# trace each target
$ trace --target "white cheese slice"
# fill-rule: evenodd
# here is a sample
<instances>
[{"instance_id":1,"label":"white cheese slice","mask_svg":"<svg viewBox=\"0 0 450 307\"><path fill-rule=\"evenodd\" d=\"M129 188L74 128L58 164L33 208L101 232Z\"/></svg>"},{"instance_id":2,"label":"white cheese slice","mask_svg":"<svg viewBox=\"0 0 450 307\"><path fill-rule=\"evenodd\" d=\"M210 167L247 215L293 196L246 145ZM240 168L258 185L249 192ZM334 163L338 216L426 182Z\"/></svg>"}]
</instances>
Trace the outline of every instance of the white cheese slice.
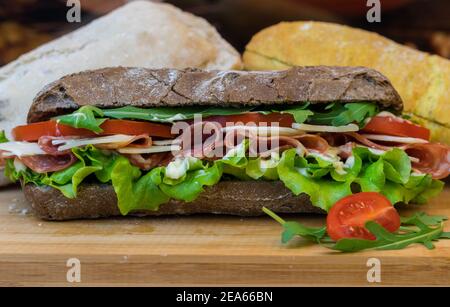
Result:
<instances>
[{"instance_id":1,"label":"white cheese slice","mask_svg":"<svg viewBox=\"0 0 450 307\"><path fill-rule=\"evenodd\" d=\"M6 151L7 152L2 155L5 157L11 156L15 156L19 157L26 156L38 155L47 154L39 147L40 146L36 143L12 141L10 142L0 143L0 150Z\"/></svg>"},{"instance_id":2,"label":"white cheese slice","mask_svg":"<svg viewBox=\"0 0 450 307\"><path fill-rule=\"evenodd\" d=\"M139 154L154 153L167 152L174 151L178 151L182 148L181 147L177 145L167 145L163 146L154 146L142 148L143 147L126 147L117 149L118 152L124 154Z\"/></svg>"},{"instance_id":3,"label":"white cheese slice","mask_svg":"<svg viewBox=\"0 0 450 307\"><path fill-rule=\"evenodd\" d=\"M359 127L355 124L350 124L342 126L334 127L336 126L318 125L302 124L298 123L294 123L293 125L292 123L292 128L303 131L318 132L354 132L359 131Z\"/></svg>"},{"instance_id":4,"label":"white cheese slice","mask_svg":"<svg viewBox=\"0 0 450 307\"><path fill-rule=\"evenodd\" d=\"M58 147L58 151L64 151L72 148L77 147L88 145L102 144L113 143L121 143L128 142L132 141L135 136L131 135L124 135L119 134L115 135L100 137L91 138L77 139L61 139L53 140L52 143L54 145L62 145Z\"/></svg>"},{"instance_id":5,"label":"white cheese slice","mask_svg":"<svg viewBox=\"0 0 450 307\"><path fill-rule=\"evenodd\" d=\"M370 140L375 140L382 141L399 143L412 144L421 144L428 143L428 141L423 139L410 137L402 137L385 135L371 134L360 134Z\"/></svg>"}]
</instances>

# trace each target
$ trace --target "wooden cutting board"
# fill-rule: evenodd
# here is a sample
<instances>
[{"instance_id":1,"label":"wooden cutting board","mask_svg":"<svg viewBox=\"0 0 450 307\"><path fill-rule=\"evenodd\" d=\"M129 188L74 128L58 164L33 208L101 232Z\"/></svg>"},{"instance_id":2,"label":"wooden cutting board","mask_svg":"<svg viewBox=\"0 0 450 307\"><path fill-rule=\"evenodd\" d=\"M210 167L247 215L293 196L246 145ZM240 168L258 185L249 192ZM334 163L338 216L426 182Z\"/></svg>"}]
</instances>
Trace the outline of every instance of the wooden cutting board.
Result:
<instances>
[{"instance_id":1,"label":"wooden cutting board","mask_svg":"<svg viewBox=\"0 0 450 307\"><path fill-rule=\"evenodd\" d=\"M280 226L269 217L247 218L216 216L207 216L152 218L123 218L104 220L57 222L47 222L39 220L28 213L21 192L15 188L0 190L0 285L159 285L277 285L340 285L450 285L450 239L437 242L435 250L428 250L422 246L414 246L398 251L375 251L347 254L338 253L316 245L312 245L300 239L287 246L280 244ZM425 210L430 214L441 214L450 216L450 186L427 206L411 206L400 210L404 216L418 210ZM381 283L371 283L367 281L367 273L370 268L367 264L369 258L377 258L380 262ZM290 217L311 225L321 225L325 217L311 215ZM67 271L73 282L79 268L81 283L71 283L67 281ZM71 267L67 267L67 261L72 258Z\"/></svg>"}]
</instances>

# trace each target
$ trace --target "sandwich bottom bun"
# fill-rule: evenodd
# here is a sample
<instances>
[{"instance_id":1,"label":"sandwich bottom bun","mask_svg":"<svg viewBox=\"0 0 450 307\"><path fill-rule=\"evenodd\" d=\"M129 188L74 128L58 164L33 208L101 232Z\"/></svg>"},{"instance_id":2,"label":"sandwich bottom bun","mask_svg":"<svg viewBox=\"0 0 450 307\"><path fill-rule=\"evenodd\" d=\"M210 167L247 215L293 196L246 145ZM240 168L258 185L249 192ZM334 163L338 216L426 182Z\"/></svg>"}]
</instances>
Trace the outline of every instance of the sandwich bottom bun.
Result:
<instances>
[{"instance_id":1,"label":"sandwich bottom bun","mask_svg":"<svg viewBox=\"0 0 450 307\"><path fill-rule=\"evenodd\" d=\"M192 202L188 202L173 200L160 206L159 211L138 211L128 214L134 216L161 215L186 215L202 213L211 214L223 214L243 216L256 216L263 215L262 207L266 207L274 212L283 213L326 213L319 208L312 205L307 194L294 195L284 185L281 181L222 181L215 185L207 188ZM27 184L24 188L25 197L31 204L35 215L41 219L50 220L59 220L103 218L121 215L117 205L117 199L112 185L102 184L86 183L79 186L76 199L68 199L59 191L48 186L37 186L33 184Z\"/></svg>"}]
</instances>

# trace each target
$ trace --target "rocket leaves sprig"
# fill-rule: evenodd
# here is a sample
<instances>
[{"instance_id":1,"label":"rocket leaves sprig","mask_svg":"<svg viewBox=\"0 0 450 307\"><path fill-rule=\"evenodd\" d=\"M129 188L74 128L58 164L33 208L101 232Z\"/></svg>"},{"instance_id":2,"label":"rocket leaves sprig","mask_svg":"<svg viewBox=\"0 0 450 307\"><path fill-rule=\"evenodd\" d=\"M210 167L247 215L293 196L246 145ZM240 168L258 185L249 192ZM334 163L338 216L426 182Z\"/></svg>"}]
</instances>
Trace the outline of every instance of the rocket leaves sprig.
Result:
<instances>
[{"instance_id":1,"label":"rocket leaves sprig","mask_svg":"<svg viewBox=\"0 0 450 307\"><path fill-rule=\"evenodd\" d=\"M264 212L280 223L283 227L281 238L282 243L286 243L296 236L304 238L310 241L316 242L328 248L343 252L353 252L365 250L396 250L405 248L412 244L421 244L430 249L434 248L433 242L442 239L450 239L450 232L444 232L444 222L448 217L438 215L434 216L428 215L423 212L418 212L411 216L401 218L402 225L398 231L393 234L374 221L368 221L364 226L377 238L374 240L369 240L354 238L346 238L333 242L326 233L326 227L307 227L298 222L286 221L267 208L263 208Z\"/></svg>"}]
</instances>

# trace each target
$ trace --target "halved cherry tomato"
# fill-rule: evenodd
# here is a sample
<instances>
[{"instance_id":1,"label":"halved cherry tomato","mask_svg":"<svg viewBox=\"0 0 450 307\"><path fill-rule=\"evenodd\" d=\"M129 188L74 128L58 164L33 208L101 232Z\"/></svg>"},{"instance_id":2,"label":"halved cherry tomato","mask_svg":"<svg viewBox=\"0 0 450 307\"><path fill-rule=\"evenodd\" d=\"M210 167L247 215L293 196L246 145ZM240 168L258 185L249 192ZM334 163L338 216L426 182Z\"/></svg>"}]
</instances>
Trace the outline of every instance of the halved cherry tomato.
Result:
<instances>
[{"instance_id":1,"label":"halved cherry tomato","mask_svg":"<svg viewBox=\"0 0 450 307\"><path fill-rule=\"evenodd\" d=\"M361 192L340 199L330 210L327 217L327 231L330 237L336 241L343 238L356 238L374 240L375 236L364 227L365 223L369 221L375 221L389 231L394 233L400 226L400 216L390 202L386 197L376 192Z\"/></svg>"},{"instance_id":2,"label":"halved cherry tomato","mask_svg":"<svg viewBox=\"0 0 450 307\"><path fill-rule=\"evenodd\" d=\"M295 122L294 117L290 114L284 114L277 112L266 114L255 112L251 112L247 113L235 115L211 116L203 118L203 121L207 121L216 122L220 123L224 128L227 122L236 124L237 123L247 124L250 123L254 123L259 126L262 123L266 123L267 126L271 126L273 122L274 123L278 123L279 127L291 127L294 122Z\"/></svg>"},{"instance_id":3,"label":"halved cherry tomato","mask_svg":"<svg viewBox=\"0 0 450 307\"><path fill-rule=\"evenodd\" d=\"M92 137L103 135L122 134L131 135L148 134L153 137L172 138L171 129L169 125L158 124L146 122L123 120L117 120L108 119L100 126L103 130L103 133L98 134L86 129L70 127L66 125L60 124L53 120L25 125L15 127L12 131L12 135L16 141L37 141L42 136L69 136Z\"/></svg>"},{"instance_id":4,"label":"halved cherry tomato","mask_svg":"<svg viewBox=\"0 0 450 307\"><path fill-rule=\"evenodd\" d=\"M362 130L362 131L377 134L381 134L404 137L410 137L419 138L427 140L431 139L430 138L430 132L428 129L412 123L409 121L398 118L387 116L374 116Z\"/></svg>"}]
</instances>

